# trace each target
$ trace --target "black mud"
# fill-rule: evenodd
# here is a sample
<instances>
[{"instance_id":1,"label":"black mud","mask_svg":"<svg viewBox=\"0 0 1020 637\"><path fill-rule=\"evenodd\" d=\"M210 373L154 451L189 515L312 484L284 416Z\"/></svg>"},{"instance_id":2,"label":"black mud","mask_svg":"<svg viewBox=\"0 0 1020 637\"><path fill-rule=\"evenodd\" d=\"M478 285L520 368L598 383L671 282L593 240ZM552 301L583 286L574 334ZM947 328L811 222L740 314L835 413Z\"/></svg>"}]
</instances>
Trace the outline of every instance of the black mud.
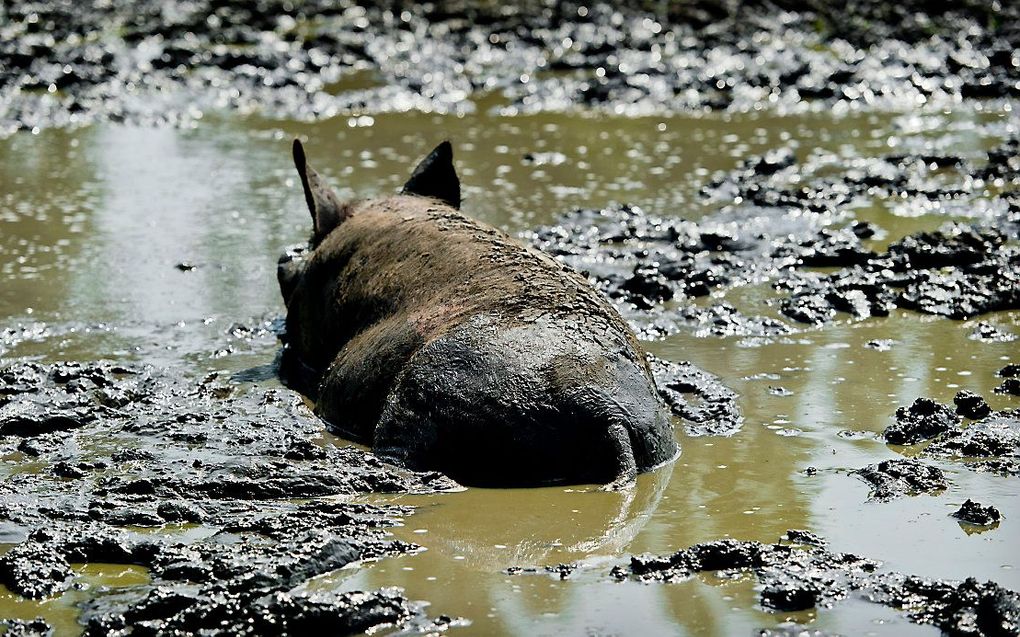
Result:
<instances>
[{"instance_id":1,"label":"black mud","mask_svg":"<svg viewBox=\"0 0 1020 637\"><path fill-rule=\"evenodd\" d=\"M702 203L714 211L695 220L654 214L629 205L577 210L561 216L556 223L525 234L525 239L589 276L590 281L614 300L641 338L655 339L683 331L699 336L729 336L773 339L836 319L862 319L885 316L898 309L965 320L999 310L1020 309L1020 201L1009 192L985 204L986 212L967 222L948 222L940 230L889 238L883 229L850 216L848 205L864 202L916 206L947 217L987 196L981 176L998 166L999 150L991 150L983 161L950 156L890 155L885 157L845 159L814 152L800 162L791 148L783 148L742 161L736 170L714 176L702 190ZM730 289L771 283L776 295L764 315L749 315L721 298ZM999 342L1013 337L990 323L978 323L974 338ZM1003 183L1020 184L1020 158L1012 154L1003 174ZM1020 383L1003 383L1002 392L1020 392ZM880 239L893 239L880 251Z\"/></svg>"},{"instance_id":2,"label":"black mud","mask_svg":"<svg viewBox=\"0 0 1020 637\"><path fill-rule=\"evenodd\" d=\"M954 398L954 402L957 414L963 417L976 420L983 418L991 413L992 410L983 397L971 391L963 390L956 394Z\"/></svg>"},{"instance_id":3,"label":"black mud","mask_svg":"<svg viewBox=\"0 0 1020 637\"><path fill-rule=\"evenodd\" d=\"M632 114L686 111L871 107L911 108L927 104L951 104L962 98L1016 98L1020 76L1018 11L1013 3L953 5L817 2L797 5L725 2L596 4L546 1L496 5L455 2L418 4L267 0L259 3L201 0L178 6L147 0L117 0L99 5L65 2L8 3L0 13L0 103L7 104L0 126L2 132L77 124L100 120L188 124L210 109L261 110L277 116L303 119L389 111L461 112L475 108L469 98L496 89L509 101L500 112L512 114L585 108Z\"/></svg>"},{"instance_id":4,"label":"black mud","mask_svg":"<svg viewBox=\"0 0 1020 637\"><path fill-rule=\"evenodd\" d=\"M968 498L959 509L951 515L962 522L974 525L987 526L997 524L1001 518L1001 513L992 505L984 506Z\"/></svg>"},{"instance_id":5,"label":"black mud","mask_svg":"<svg viewBox=\"0 0 1020 637\"><path fill-rule=\"evenodd\" d=\"M1020 411L1006 411L994 412L972 423L968 426L946 432L924 449L924 455L951 458L997 458L1001 460L1020 460Z\"/></svg>"},{"instance_id":6,"label":"black mud","mask_svg":"<svg viewBox=\"0 0 1020 637\"><path fill-rule=\"evenodd\" d=\"M971 471L992 473L1007 477L1020 477L1020 410L993 411L984 398L977 393L964 390L954 397L955 411L929 398L918 398L911 405L897 408L894 423L887 427L883 435L889 444L906 445L905 451L917 457L886 460L849 472L871 485L870 500L887 501L906 495L936 494L950 487L950 481L945 472L930 462L951 463L956 467ZM964 519L972 513L982 519L981 506L969 500L957 517ZM1014 371L1010 365L1003 369L1008 374Z\"/></svg>"},{"instance_id":7,"label":"black mud","mask_svg":"<svg viewBox=\"0 0 1020 637\"><path fill-rule=\"evenodd\" d=\"M1013 409L993 411L983 397L971 391L960 391L954 399L957 414L966 418L968 422L954 416L946 406L926 398L919 398L908 408L902 407L897 410L897 423L886 430L886 441L909 445L931 439L920 451L921 457L955 462L959 467L975 471L988 471L1004 475L1020 476L1020 411ZM914 434L901 441L889 437L890 430L898 431L902 430L901 419L905 415L910 426L904 430Z\"/></svg>"},{"instance_id":8,"label":"black mud","mask_svg":"<svg viewBox=\"0 0 1020 637\"><path fill-rule=\"evenodd\" d=\"M337 594L301 592L303 582L357 561L416 551L416 546L390 539L385 530L410 513L410 509L347 503L344 497L371 492L431 492L456 486L438 474L416 474L386 466L370 454L353 447L338 448L321 439L322 426L294 393L226 383L215 374L191 383L173 371L102 363L41 365L23 362L0 370L0 447L13 468L0 487L0 525L4 541L15 545L0 558L0 580L9 590L33 599L49 598L78 585L73 565L86 562L144 565L152 582L96 596L81 610L87 634L110 635L141 625L153 633L263 634L280 630L349 633L384 625L406 626L413 631L440 630L453 620L424 618L420 607L391 590Z\"/></svg>"},{"instance_id":9,"label":"black mud","mask_svg":"<svg viewBox=\"0 0 1020 637\"><path fill-rule=\"evenodd\" d=\"M912 444L929 439L952 429L962 421L959 415L947 406L927 398L917 398L913 404L908 407L900 407L895 414L896 422L885 429L883 435L886 441L893 444L904 445Z\"/></svg>"},{"instance_id":10,"label":"black mud","mask_svg":"<svg viewBox=\"0 0 1020 637\"><path fill-rule=\"evenodd\" d=\"M7 637L51 637L54 633L52 628L44 619L37 618L32 620L0 619L0 627L6 632L2 633Z\"/></svg>"},{"instance_id":11,"label":"black mud","mask_svg":"<svg viewBox=\"0 0 1020 637\"><path fill-rule=\"evenodd\" d=\"M949 484L943 471L939 468L923 462L911 459L892 459L876 463L851 472L855 476L868 483L871 488L869 499L876 501L889 501L905 495L936 494L948 488Z\"/></svg>"},{"instance_id":12,"label":"black mud","mask_svg":"<svg viewBox=\"0 0 1020 637\"><path fill-rule=\"evenodd\" d=\"M731 435L738 432L744 420L737 402L737 394L728 388L716 377L698 368L689 362L673 362L648 355L651 370L660 394L670 407L674 414L684 420L686 434L694 436L707 435Z\"/></svg>"},{"instance_id":13,"label":"black mud","mask_svg":"<svg viewBox=\"0 0 1020 637\"><path fill-rule=\"evenodd\" d=\"M884 570L879 562L851 554L834 552L811 543L803 543L790 536L789 541L772 544L726 539L696 545L669 555L641 555L632 557L629 564L614 567L611 574L617 580L672 582L686 581L701 572L715 571L727 579L747 572L757 580L761 608L781 612L826 608L849 598L861 599L902 610L912 622L936 626L946 634L1016 635L1020 629L1020 595L991 582L981 583L972 578L961 582L917 577Z\"/></svg>"},{"instance_id":14,"label":"black mud","mask_svg":"<svg viewBox=\"0 0 1020 637\"><path fill-rule=\"evenodd\" d=\"M785 322L769 317L744 315L727 303L699 304L695 300L710 295L714 290L748 284L765 279L775 273L768 255L770 244L764 233L774 219L738 219L722 214L699 222L655 216L635 206L617 206L601 210L579 210L562 216L555 225L541 228L524 236L534 245L586 274L595 286L614 299L639 336L646 338L663 337L684 329L701 336L775 336L789 333L791 329ZM737 225L751 226L749 237L735 230Z\"/></svg>"}]
</instances>

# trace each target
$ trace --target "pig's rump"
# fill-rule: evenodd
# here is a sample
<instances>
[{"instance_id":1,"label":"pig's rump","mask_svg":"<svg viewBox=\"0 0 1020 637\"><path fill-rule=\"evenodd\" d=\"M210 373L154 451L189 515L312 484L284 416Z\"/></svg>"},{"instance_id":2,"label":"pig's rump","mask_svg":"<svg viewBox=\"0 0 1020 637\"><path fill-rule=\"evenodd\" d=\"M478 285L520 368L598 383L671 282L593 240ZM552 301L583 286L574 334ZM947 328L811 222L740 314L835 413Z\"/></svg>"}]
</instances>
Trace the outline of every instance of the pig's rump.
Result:
<instances>
[{"instance_id":1,"label":"pig's rump","mask_svg":"<svg viewBox=\"0 0 1020 637\"><path fill-rule=\"evenodd\" d=\"M625 355L631 351L617 334L605 333L593 339L582 325L545 315L529 320L478 315L425 344L412 327L384 326L366 334L375 344L364 342L342 352L321 385L318 413L339 431L371 445L380 456L415 469L439 470L464 483L482 486L525 485L568 481L602 483L623 479L670 460L677 452L670 422L648 382L641 363Z\"/></svg>"}]
</instances>

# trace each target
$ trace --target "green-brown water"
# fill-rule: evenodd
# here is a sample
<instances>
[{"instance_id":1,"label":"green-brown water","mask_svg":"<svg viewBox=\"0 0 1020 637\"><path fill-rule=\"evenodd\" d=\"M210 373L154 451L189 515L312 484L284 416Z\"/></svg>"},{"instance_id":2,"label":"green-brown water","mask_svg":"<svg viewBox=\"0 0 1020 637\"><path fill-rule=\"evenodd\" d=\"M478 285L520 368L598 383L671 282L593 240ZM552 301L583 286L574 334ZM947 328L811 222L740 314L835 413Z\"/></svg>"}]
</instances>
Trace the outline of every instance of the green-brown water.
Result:
<instances>
[{"instance_id":1,"label":"green-brown water","mask_svg":"<svg viewBox=\"0 0 1020 637\"><path fill-rule=\"evenodd\" d=\"M108 359L184 366L198 373L222 369L265 384L277 346L265 341L224 349L222 336L231 324L281 314L274 264L283 247L305 239L309 221L289 159L289 139L307 136L308 154L346 197L398 189L414 161L440 139L453 139L468 213L515 233L549 221L566 209L627 201L664 216L699 217L709 211L697 195L714 171L732 169L740 158L797 140L800 155L818 149L860 156L890 152L890 144L930 143L972 157L1001 138L988 130L1016 124L1009 114L933 114L921 118L884 115L781 117L762 114L727 117L622 119L553 115L512 118L487 117L484 107L466 118L403 114L305 124L234 118L205 121L189 131L109 125L17 135L0 142L0 303L0 360ZM350 589L402 586L410 598L431 601L430 613L463 616L473 623L457 633L514 635L649 634L745 635L789 617L759 609L752 579L723 580L709 574L680 585L613 583L605 573L631 553L664 553L722 536L773 542L789 528L807 528L829 539L831 548L882 560L891 569L931 577L990 579L1019 590L1020 513L1016 481L945 465L953 486L942 494L866 504L867 486L844 472L898 454L876 438L897 408L922 395L947 403L960 388L980 392L999 410L1017 401L993 393L994 372L1019 353L1016 343L984 343L967 338L974 324L899 312L888 318L838 322L765 343L753 339L675 336L645 346L664 358L694 361L738 392L746 423L734 437L682 437L683 454L676 464L644 477L632 492L606 493L583 488L466 491L452 494L370 498L419 506L396 535L427 547L425 553L344 569L312 584ZM81 571L85 588L39 603L0 593L0 617L48 617L66 633L74 633L74 604L107 587L144 582L140 569L91 565ZM798 621L843 634L936 634L883 607L853 600L830 609L788 615ZM891 239L947 221L943 214L906 215L900 202L874 202L856 215L879 224ZM995 530L971 534L948 515L969 497L999 508L1005 519ZM552 575L505 575L506 567L578 562L599 567L562 581ZM774 314L767 289L733 290L721 297L748 311ZM535 152L562 152L566 161L557 165L530 165L521 158ZM1020 331L1020 311L982 317L1006 329ZM875 338L895 341L886 352L864 346ZM10 472L17 463L9 458L0 471Z\"/></svg>"}]
</instances>

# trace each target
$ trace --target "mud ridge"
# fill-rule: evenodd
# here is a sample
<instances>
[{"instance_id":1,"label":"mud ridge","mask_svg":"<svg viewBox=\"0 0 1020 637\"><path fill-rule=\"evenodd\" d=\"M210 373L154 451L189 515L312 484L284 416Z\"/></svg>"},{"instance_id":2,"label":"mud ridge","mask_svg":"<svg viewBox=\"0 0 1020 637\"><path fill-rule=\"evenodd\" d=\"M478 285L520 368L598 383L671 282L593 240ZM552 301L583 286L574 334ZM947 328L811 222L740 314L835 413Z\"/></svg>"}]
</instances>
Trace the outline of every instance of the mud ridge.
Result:
<instances>
[{"instance_id":1,"label":"mud ridge","mask_svg":"<svg viewBox=\"0 0 1020 637\"><path fill-rule=\"evenodd\" d=\"M141 565L148 569L153 582L100 594L85 604L81 618L88 635L126 634L139 625L154 633L207 631L211 634L260 634L272 629L359 632L381 625L405 626L410 632L428 632L455 623L451 618L427 619L420 607L393 590L333 594L304 592L302 583L355 562L417 551L416 546L390 539L385 529L412 512L408 508L350 503L349 496L373 492L432 492L457 486L439 474L417 474L390 467L358 448L334 446L321 439L322 425L294 393L226 383L213 374L195 383L175 371L104 363L17 364L0 369L0 444L6 457L21 462L0 486L0 527L11 548L0 559L0 583L26 598L46 599L78 585L72 564L91 562ZM144 528L162 528L166 534L145 533Z\"/></svg>"},{"instance_id":2,"label":"mud ridge","mask_svg":"<svg viewBox=\"0 0 1020 637\"><path fill-rule=\"evenodd\" d=\"M190 125L212 110L261 111L273 116L300 119L414 110L453 114L476 109L470 98L496 90L509 102L499 112L509 114L585 109L630 115L708 110L898 108L955 103L962 99L1015 98L1020 74L1018 11L1011 3L936 7L914 2L909 10L879 2L817 2L793 6L770 2L741 3L710 1L675 6L638 2L620 4L537 1L506 5L446 1L422 4L266 0L258 3L202 0L178 6L147 0L116 0L97 5L52 0L5 5L0 11L0 133L103 121Z\"/></svg>"},{"instance_id":3,"label":"mud ridge","mask_svg":"<svg viewBox=\"0 0 1020 637\"><path fill-rule=\"evenodd\" d=\"M674 583L688 581L698 573L715 572L720 578L731 579L747 573L756 580L760 606L768 612L787 612L828 608L850 598L860 599L901 610L913 623L934 625L946 634L1016 635L1020 630L1020 595L991 581L982 583L974 579L955 581L918 577L885 570L879 561L826 549L823 540L811 533L805 539L803 531L790 531L786 537L773 544L727 539L697 544L668 555L634 555L628 563L614 566L608 576L618 581ZM803 634L797 631L772 633L763 630L762 634ZM535 569L518 569L513 572L541 572Z\"/></svg>"}]
</instances>

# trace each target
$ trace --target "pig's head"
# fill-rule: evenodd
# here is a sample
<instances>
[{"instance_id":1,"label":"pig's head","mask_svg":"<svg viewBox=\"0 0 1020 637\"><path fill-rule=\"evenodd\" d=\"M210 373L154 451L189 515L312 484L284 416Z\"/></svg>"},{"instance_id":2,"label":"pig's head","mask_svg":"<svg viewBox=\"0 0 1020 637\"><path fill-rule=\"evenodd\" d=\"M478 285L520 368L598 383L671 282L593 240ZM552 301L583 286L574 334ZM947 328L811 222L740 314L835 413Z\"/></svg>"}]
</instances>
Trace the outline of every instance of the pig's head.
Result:
<instances>
[{"instance_id":1,"label":"pig's head","mask_svg":"<svg viewBox=\"0 0 1020 637\"><path fill-rule=\"evenodd\" d=\"M308 257L326 237L357 212L362 201L342 201L333 189L307 162L301 141L295 139L293 143L293 158L300 177L306 202L312 218L312 233L308 246L298 246L287 249L278 261L278 279L285 304L289 306L293 295L304 272ZM452 162L452 147L448 141L444 141L419 163L402 189L401 194L434 198L458 210L461 202L459 181Z\"/></svg>"},{"instance_id":2,"label":"pig's head","mask_svg":"<svg viewBox=\"0 0 1020 637\"><path fill-rule=\"evenodd\" d=\"M358 213L368 202L364 201L343 201L329 185L307 162L302 144L296 139L293 144L293 158L300 177L305 199L312 218L312 232L309 244L290 248L279 258L277 274L282 295L288 310L288 340L297 350L296 354L307 364L314 366L318 363L314 358L328 357L330 353L322 351L316 335L291 333L304 325L314 326L319 331L329 331L328 325L323 325L315 309L321 306L322 286L323 272L314 271L329 260L327 255L313 258L325 238L334 232L343 232L343 224ZM452 162L452 149L449 142L443 142L419 163L402 189L400 194L425 197L438 200L454 208L459 208L461 202L459 181ZM301 315L301 320L293 321L291 314Z\"/></svg>"}]
</instances>

